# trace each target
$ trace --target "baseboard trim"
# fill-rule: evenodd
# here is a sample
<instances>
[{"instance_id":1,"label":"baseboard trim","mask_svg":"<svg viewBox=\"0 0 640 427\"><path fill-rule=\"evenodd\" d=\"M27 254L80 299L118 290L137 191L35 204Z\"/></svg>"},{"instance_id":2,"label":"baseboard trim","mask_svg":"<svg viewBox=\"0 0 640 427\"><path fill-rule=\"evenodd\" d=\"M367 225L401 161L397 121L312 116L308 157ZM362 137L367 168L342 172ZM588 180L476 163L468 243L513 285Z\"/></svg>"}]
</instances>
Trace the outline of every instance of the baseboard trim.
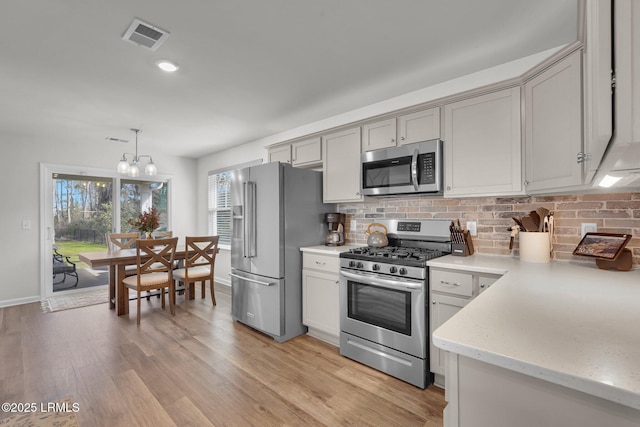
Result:
<instances>
[{"instance_id":1,"label":"baseboard trim","mask_svg":"<svg viewBox=\"0 0 640 427\"><path fill-rule=\"evenodd\" d=\"M9 300L0 301L0 308L26 304L37 302L41 302L41 297L39 296L33 296L31 297L21 298Z\"/></svg>"},{"instance_id":2,"label":"baseboard trim","mask_svg":"<svg viewBox=\"0 0 640 427\"><path fill-rule=\"evenodd\" d=\"M216 276L214 277L214 281L216 284L220 284L229 287L231 287L231 283L229 279L224 279L220 277Z\"/></svg>"}]
</instances>

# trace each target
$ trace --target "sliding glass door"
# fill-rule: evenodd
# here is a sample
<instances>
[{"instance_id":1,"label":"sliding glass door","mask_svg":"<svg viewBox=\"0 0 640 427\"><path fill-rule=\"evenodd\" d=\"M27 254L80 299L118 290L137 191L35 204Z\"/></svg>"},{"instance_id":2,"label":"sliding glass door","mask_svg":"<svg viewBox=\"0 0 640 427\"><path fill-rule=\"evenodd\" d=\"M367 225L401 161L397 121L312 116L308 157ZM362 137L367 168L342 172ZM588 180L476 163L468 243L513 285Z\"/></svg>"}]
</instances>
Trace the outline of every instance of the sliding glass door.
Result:
<instances>
[{"instance_id":1,"label":"sliding glass door","mask_svg":"<svg viewBox=\"0 0 640 427\"><path fill-rule=\"evenodd\" d=\"M52 212L53 216L52 269L52 292L55 293L71 289L80 289L108 285L108 267L93 269L81 262L76 254L83 252L107 251L105 234L113 230L113 178L98 177L53 173L51 177L53 186L53 199Z\"/></svg>"},{"instance_id":2,"label":"sliding glass door","mask_svg":"<svg viewBox=\"0 0 640 427\"><path fill-rule=\"evenodd\" d=\"M108 267L93 269L79 260L78 252L106 251L106 233L138 231L131 224L142 213L155 207L162 217L159 231L170 231L169 200L170 179L156 176L152 180L144 179L123 178L114 171L109 171L60 165L42 165L41 166L41 267L42 293L44 297L101 288L108 286Z\"/></svg>"}]
</instances>

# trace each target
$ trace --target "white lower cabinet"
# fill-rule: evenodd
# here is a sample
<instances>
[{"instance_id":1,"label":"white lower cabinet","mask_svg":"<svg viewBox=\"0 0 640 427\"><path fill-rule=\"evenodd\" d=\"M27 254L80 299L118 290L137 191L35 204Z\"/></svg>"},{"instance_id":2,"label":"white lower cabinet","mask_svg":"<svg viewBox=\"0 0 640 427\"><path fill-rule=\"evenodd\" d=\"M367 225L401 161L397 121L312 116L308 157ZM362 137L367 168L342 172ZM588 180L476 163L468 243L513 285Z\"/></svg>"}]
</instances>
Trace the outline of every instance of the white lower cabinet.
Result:
<instances>
[{"instance_id":1,"label":"white lower cabinet","mask_svg":"<svg viewBox=\"0 0 640 427\"><path fill-rule=\"evenodd\" d=\"M430 308L430 314L431 334L438 327L443 324L459 311L463 307L473 299L467 298L455 297L443 294L433 293ZM430 370L436 375L435 382L437 386L444 387L445 365L445 360L446 352L431 343L430 348Z\"/></svg>"},{"instance_id":2,"label":"white lower cabinet","mask_svg":"<svg viewBox=\"0 0 640 427\"><path fill-rule=\"evenodd\" d=\"M430 337L436 329L452 317L482 292L486 291L502 275L469 271L453 270L434 267L430 267L430 296L429 313ZM434 374L434 383L440 387L445 387L445 363L447 352L435 346L430 338L430 371Z\"/></svg>"},{"instance_id":3,"label":"white lower cabinet","mask_svg":"<svg viewBox=\"0 0 640 427\"><path fill-rule=\"evenodd\" d=\"M339 347L339 335L340 331L339 318L339 253L331 254L322 254L307 252L303 252L302 284L303 288L303 324L308 327L308 334Z\"/></svg>"}]
</instances>

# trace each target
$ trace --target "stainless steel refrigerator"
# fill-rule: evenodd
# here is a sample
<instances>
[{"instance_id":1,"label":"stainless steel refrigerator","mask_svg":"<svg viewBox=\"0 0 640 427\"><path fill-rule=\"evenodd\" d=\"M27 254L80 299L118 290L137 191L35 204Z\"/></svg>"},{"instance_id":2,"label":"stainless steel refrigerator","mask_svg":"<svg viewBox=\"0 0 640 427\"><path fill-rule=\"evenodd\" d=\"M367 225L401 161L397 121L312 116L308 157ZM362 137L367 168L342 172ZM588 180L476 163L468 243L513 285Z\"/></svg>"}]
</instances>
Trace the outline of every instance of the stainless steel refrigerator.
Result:
<instances>
[{"instance_id":1,"label":"stainless steel refrigerator","mask_svg":"<svg viewBox=\"0 0 640 427\"><path fill-rule=\"evenodd\" d=\"M232 231L231 254L232 314L234 319L273 337L279 343L306 332L306 328L302 323L302 256L299 247L323 244L326 231L323 216L325 212L335 211L335 205L322 203L322 174L316 171L294 168L289 165L275 162L236 170L231 173Z\"/></svg>"}]
</instances>

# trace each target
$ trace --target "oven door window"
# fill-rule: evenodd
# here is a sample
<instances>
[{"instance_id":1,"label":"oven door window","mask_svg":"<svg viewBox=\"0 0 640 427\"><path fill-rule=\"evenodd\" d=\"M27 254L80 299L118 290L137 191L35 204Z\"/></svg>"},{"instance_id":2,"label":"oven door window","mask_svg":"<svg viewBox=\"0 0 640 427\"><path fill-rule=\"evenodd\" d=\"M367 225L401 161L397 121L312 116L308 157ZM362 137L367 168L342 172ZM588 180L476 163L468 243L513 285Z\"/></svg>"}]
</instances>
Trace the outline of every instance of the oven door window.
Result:
<instances>
[{"instance_id":1,"label":"oven door window","mask_svg":"<svg viewBox=\"0 0 640 427\"><path fill-rule=\"evenodd\" d=\"M362 164L363 184L363 188L375 188L401 186L412 185L411 174L411 168L412 156L406 156L388 160L367 162Z\"/></svg>"},{"instance_id":2,"label":"oven door window","mask_svg":"<svg viewBox=\"0 0 640 427\"><path fill-rule=\"evenodd\" d=\"M369 324L406 335L411 336L411 291L395 290L372 285L367 285L357 282L347 281L348 309L347 317Z\"/></svg>"}]
</instances>

